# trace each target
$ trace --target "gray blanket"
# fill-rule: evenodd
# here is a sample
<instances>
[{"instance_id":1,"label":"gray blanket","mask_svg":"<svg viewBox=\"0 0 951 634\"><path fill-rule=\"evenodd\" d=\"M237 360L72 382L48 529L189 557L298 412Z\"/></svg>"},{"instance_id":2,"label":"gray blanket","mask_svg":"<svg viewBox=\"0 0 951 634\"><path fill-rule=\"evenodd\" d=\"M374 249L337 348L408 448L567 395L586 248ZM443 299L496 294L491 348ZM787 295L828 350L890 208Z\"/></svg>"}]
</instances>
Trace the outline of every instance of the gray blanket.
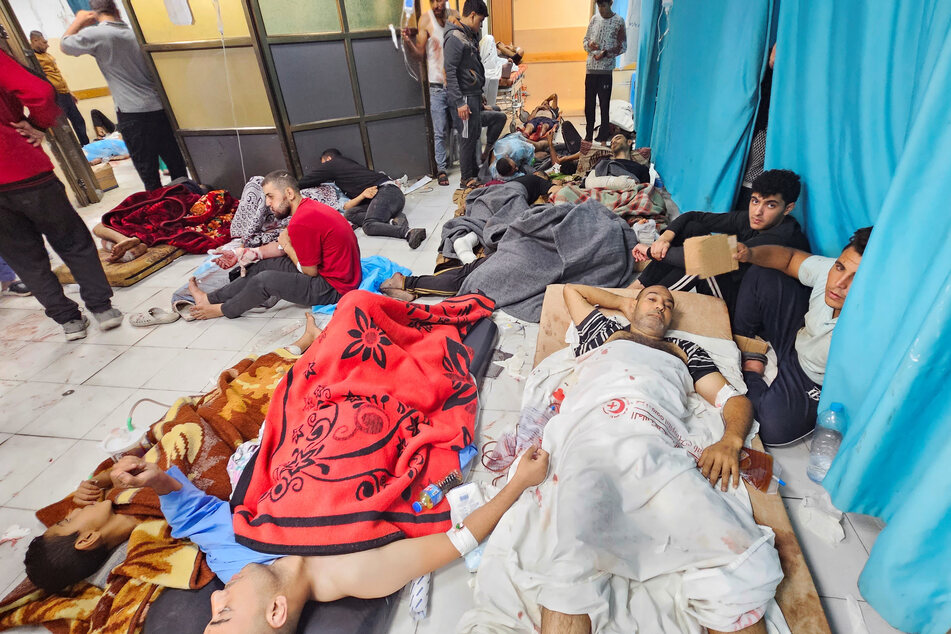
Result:
<instances>
[{"instance_id":1,"label":"gray blanket","mask_svg":"<svg viewBox=\"0 0 951 634\"><path fill-rule=\"evenodd\" d=\"M497 247L495 253L465 279L459 294L479 292L495 300L497 308L526 321L539 322L546 285L560 283L575 283L609 287L623 286L629 282L634 273L634 262L630 252L637 243L636 235L624 220L596 201L587 201L579 204L540 205L524 209L518 217L502 228L501 217L486 223L485 234L488 241ZM493 242L498 231L498 242Z\"/></svg>"},{"instance_id":2,"label":"gray blanket","mask_svg":"<svg viewBox=\"0 0 951 634\"><path fill-rule=\"evenodd\" d=\"M471 232L475 233L487 251L493 251L506 226L521 215L529 206L526 200L527 192L524 186L515 182L511 182L475 189L466 197L466 212L464 216L451 219L443 225L440 252L447 257L456 258L453 241ZM487 241L484 237L484 229L489 221L493 221L496 227L493 240Z\"/></svg>"}]
</instances>

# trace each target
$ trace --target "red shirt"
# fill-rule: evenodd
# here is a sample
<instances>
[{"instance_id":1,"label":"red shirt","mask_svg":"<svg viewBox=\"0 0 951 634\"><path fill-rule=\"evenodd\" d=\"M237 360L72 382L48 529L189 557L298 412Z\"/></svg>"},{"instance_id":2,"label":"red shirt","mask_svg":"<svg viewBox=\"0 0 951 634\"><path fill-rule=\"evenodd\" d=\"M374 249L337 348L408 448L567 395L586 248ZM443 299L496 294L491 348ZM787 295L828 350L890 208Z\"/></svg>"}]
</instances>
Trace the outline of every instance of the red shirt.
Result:
<instances>
[{"instance_id":1,"label":"red shirt","mask_svg":"<svg viewBox=\"0 0 951 634\"><path fill-rule=\"evenodd\" d=\"M41 147L34 147L9 124L27 119L24 108L29 108L29 122L35 127L44 129L54 125L60 112L55 103L55 91L50 83L34 75L5 53L0 50L0 187L53 172L53 165Z\"/></svg>"},{"instance_id":2,"label":"red shirt","mask_svg":"<svg viewBox=\"0 0 951 634\"><path fill-rule=\"evenodd\" d=\"M316 266L319 274L335 289L342 294L358 288L362 278L359 246L357 238L347 220L336 210L320 202L304 198L294 213L288 226L288 235L301 267Z\"/></svg>"}]
</instances>

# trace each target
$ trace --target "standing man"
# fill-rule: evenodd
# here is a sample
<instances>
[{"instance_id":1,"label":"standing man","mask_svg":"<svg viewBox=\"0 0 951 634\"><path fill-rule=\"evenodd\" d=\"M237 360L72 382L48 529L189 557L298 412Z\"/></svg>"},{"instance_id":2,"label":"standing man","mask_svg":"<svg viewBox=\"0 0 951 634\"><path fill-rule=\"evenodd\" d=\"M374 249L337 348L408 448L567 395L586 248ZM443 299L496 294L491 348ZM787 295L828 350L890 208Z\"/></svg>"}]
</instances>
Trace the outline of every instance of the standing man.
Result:
<instances>
[{"instance_id":1,"label":"standing man","mask_svg":"<svg viewBox=\"0 0 951 634\"><path fill-rule=\"evenodd\" d=\"M0 257L12 268L45 308L46 315L62 325L67 340L84 339L89 322L76 303L64 295L61 284L51 270L44 237L69 268L80 287L80 295L103 331L120 326L123 314L111 305L112 292L101 265L96 247L86 226L69 201L63 185L54 174L52 163L40 146L44 134L36 129L54 125L60 112L56 105L52 86L0 51ZM29 108L29 119L24 115L24 108Z\"/></svg>"},{"instance_id":2,"label":"standing man","mask_svg":"<svg viewBox=\"0 0 951 634\"><path fill-rule=\"evenodd\" d=\"M134 165L147 191L160 188L159 157L163 158L173 180L187 175L187 169L143 54L132 30L121 19L115 0L90 0L91 11L79 11L63 36L60 44L63 52L70 56L93 55L106 80L115 101L119 129L127 146Z\"/></svg>"},{"instance_id":3,"label":"standing man","mask_svg":"<svg viewBox=\"0 0 951 634\"><path fill-rule=\"evenodd\" d=\"M47 78L53 86L56 92L56 102L66 115L72 126L81 145L85 146L90 142L86 132L86 124L76 105L76 98L72 95L66 82L53 56L47 52L49 47L48 42L42 33L38 31L31 31L30 36L30 44Z\"/></svg>"},{"instance_id":4,"label":"standing man","mask_svg":"<svg viewBox=\"0 0 951 634\"><path fill-rule=\"evenodd\" d=\"M465 0L462 17L457 24L451 23L445 28L444 45L444 60L448 101L455 128L459 131L461 140L460 148L461 188L472 187L478 183L478 144L481 133L482 94L485 82L485 71L482 63L479 44L482 24L489 12L484 0Z\"/></svg>"},{"instance_id":5,"label":"standing man","mask_svg":"<svg viewBox=\"0 0 951 634\"><path fill-rule=\"evenodd\" d=\"M625 20L611 10L613 0L596 0L597 9L591 19L583 43L585 49L588 53L586 66L585 93L586 141L592 141L595 127L595 98L599 102L601 124L597 141L605 144L610 138L610 121L609 110L611 94L613 86L613 73L616 57L624 53L627 49Z\"/></svg>"},{"instance_id":6,"label":"standing man","mask_svg":"<svg viewBox=\"0 0 951 634\"><path fill-rule=\"evenodd\" d=\"M403 38L417 58L425 58L427 64L430 102L430 112L434 134L434 149L438 172L437 177L439 185L448 186L449 182L447 174L448 165L447 150L450 116L448 110L446 91L446 76L443 49L443 44L447 19L458 19L458 13L447 7L448 0L434 0L430 11L422 16L415 39L407 32L403 32Z\"/></svg>"}]
</instances>

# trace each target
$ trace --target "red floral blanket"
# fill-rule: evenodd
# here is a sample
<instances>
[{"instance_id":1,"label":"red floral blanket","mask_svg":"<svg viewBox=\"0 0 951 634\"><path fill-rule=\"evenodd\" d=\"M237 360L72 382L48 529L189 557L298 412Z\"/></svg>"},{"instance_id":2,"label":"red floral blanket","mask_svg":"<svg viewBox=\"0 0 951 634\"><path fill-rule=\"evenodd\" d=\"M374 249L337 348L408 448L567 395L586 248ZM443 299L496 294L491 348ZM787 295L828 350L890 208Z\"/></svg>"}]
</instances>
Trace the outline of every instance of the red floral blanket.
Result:
<instances>
[{"instance_id":1,"label":"red floral blanket","mask_svg":"<svg viewBox=\"0 0 951 634\"><path fill-rule=\"evenodd\" d=\"M416 537L449 529L449 508L445 502L417 516L410 507L426 484L437 482L459 468L458 451L472 442L479 391L469 371L472 351L459 341L476 321L491 314L495 304L478 294L452 298L431 306L402 302L364 291L353 291L343 296L328 327L288 373L274 393L252 473L236 488L234 526L238 542L260 551L287 554L320 555L338 554L370 549L406 537Z\"/></svg>"},{"instance_id":2,"label":"red floral blanket","mask_svg":"<svg viewBox=\"0 0 951 634\"><path fill-rule=\"evenodd\" d=\"M183 185L173 185L149 192L139 192L128 197L115 208L103 215L101 223L129 237L136 237L149 246L168 244L181 248L190 253L201 255L230 241L230 223L238 202L224 190L213 191L203 196L195 194Z\"/></svg>"}]
</instances>

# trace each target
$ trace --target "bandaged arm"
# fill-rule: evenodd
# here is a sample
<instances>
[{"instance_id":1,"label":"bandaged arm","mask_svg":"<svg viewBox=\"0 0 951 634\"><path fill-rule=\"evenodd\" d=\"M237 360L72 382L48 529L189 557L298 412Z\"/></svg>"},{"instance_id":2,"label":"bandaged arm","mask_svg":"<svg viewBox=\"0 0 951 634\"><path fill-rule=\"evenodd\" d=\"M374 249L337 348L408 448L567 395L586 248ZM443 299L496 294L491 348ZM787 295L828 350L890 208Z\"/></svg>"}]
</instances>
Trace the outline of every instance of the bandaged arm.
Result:
<instances>
[{"instance_id":1,"label":"bandaged arm","mask_svg":"<svg viewBox=\"0 0 951 634\"><path fill-rule=\"evenodd\" d=\"M415 578L435 570L457 559L461 555L445 532L432 535L398 541L376 549L335 557L326 557L326 573L318 575L317 601L331 601L347 596L371 598L388 596ZM526 489L543 481L547 472L548 454L541 449L531 448L524 454L514 476L496 496L466 517L463 523L478 543L485 539L505 513Z\"/></svg>"}]
</instances>

